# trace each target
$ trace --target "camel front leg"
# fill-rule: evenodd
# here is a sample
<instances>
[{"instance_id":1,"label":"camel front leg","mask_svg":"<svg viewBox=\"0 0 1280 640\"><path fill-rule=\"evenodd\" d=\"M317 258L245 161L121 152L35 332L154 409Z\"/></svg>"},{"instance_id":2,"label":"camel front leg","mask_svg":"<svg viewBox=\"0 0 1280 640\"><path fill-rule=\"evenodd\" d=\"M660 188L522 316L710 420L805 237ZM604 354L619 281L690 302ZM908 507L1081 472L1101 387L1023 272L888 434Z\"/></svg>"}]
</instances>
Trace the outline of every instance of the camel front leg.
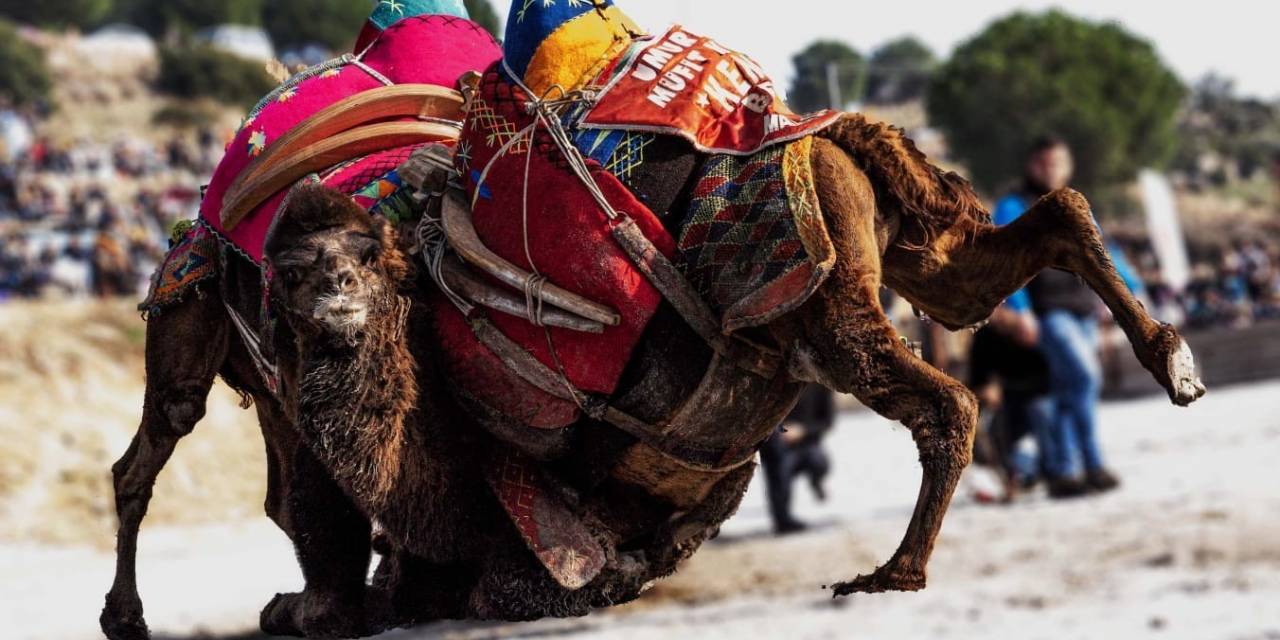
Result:
<instances>
[{"instance_id":1,"label":"camel front leg","mask_svg":"<svg viewBox=\"0 0 1280 640\"><path fill-rule=\"evenodd\" d=\"M873 573L834 586L835 596L860 592L913 591L925 588L927 564L961 474L970 461L978 414L977 400L964 386L916 357L903 343L880 306L881 267L880 248L875 229L875 210L869 189L843 155L818 152L814 157L819 174L827 177L818 187L839 257L831 277L806 305L775 327L780 341L790 347L791 367L794 377L823 384L834 390L852 394L879 414L907 425L916 444L922 469L922 480L915 508L901 544L888 562Z\"/></svg>"},{"instance_id":2,"label":"camel front leg","mask_svg":"<svg viewBox=\"0 0 1280 640\"><path fill-rule=\"evenodd\" d=\"M1176 405L1187 406L1206 392L1197 376L1192 352L1173 326L1154 321L1118 274L1085 198L1074 190L1064 189L1044 197L1014 223L1001 228L978 225L958 225L935 238L929 247L919 251L896 248L885 256L885 281L934 318L952 329L985 319L995 307L1046 268L1056 268L1077 274L1099 295L1129 339L1140 362L1154 375Z\"/></svg>"},{"instance_id":3,"label":"camel front leg","mask_svg":"<svg viewBox=\"0 0 1280 640\"><path fill-rule=\"evenodd\" d=\"M795 373L852 395L884 417L899 421L909 428L917 447L922 468L922 482L908 529L893 557L873 573L833 586L837 597L857 592L916 591L926 587L926 567L960 476L970 462L979 412L976 398L963 385L927 364L908 350L882 313L871 313L871 304L860 302L867 312L855 315L833 314L826 325L810 334Z\"/></svg>"},{"instance_id":4,"label":"camel front leg","mask_svg":"<svg viewBox=\"0 0 1280 640\"><path fill-rule=\"evenodd\" d=\"M220 311L213 296L201 299L193 296L188 301L153 317L148 325L146 365L147 379L142 421L128 449L112 469L118 522L116 574L100 617L100 626L109 640L146 640L149 636L137 587L136 570L137 539L142 521L146 514L157 477L170 458L178 441L191 432L204 414L207 396L227 352L227 332L225 324L218 321Z\"/></svg>"}]
</instances>

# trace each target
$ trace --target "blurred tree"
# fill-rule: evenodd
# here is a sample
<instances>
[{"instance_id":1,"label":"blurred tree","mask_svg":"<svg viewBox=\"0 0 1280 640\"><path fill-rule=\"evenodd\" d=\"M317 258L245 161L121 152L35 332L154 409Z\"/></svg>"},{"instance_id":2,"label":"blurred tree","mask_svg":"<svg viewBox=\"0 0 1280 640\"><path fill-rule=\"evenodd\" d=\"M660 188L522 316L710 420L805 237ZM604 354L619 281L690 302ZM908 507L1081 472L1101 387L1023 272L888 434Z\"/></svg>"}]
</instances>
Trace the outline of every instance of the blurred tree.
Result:
<instances>
[{"instance_id":1,"label":"blurred tree","mask_svg":"<svg viewBox=\"0 0 1280 640\"><path fill-rule=\"evenodd\" d=\"M264 7L263 22L277 48L284 49L315 43L319 43L335 51L349 50L372 9L372 2L357 0L270 0Z\"/></svg>"},{"instance_id":2,"label":"blurred tree","mask_svg":"<svg viewBox=\"0 0 1280 640\"><path fill-rule=\"evenodd\" d=\"M171 43L175 42L179 35L206 27L224 24L235 24L256 26L262 23L264 0L116 0L116 8L112 14L114 18L141 27L156 37L164 38Z\"/></svg>"},{"instance_id":3,"label":"blurred tree","mask_svg":"<svg viewBox=\"0 0 1280 640\"><path fill-rule=\"evenodd\" d=\"M20 37L15 26L5 21L0 21L0 106L33 107L46 105L51 101L52 84L46 63L44 51Z\"/></svg>"},{"instance_id":4,"label":"blurred tree","mask_svg":"<svg viewBox=\"0 0 1280 640\"><path fill-rule=\"evenodd\" d=\"M110 12L113 0L0 0L0 15L20 22L45 27L72 27L86 28L97 26Z\"/></svg>"},{"instance_id":5,"label":"blurred tree","mask_svg":"<svg viewBox=\"0 0 1280 640\"><path fill-rule=\"evenodd\" d=\"M1174 166L1201 186L1207 181L1223 184L1237 177L1248 178L1269 170L1273 160L1280 152L1280 104L1270 104L1260 100L1238 96L1233 80L1210 74L1196 83L1178 124L1179 144Z\"/></svg>"},{"instance_id":6,"label":"blurred tree","mask_svg":"<svg viewBox=\"0 0 1280 640\"><path fill-rule=\"evenodd\" d=\"M465 6L472 20L480 25L490 32L496 39L500 40L503 36L501 29L501 21L498 15L492 6L489 0L464 0Z\"/></svg>"},{"instance_id":7,"label":"blurred tree","mask_svg":"<svg viewBox=\"0 0 1280 640\"><path fill-rule=\"evenodd\" d=\"M793 58L795 73L788 96L789 105L797 111L806 112L834 106L840 108L861 98L865 77L866 63L862 55L848 45L835 41L823 40L814 42ZM830 80L834 74L837 104L831 105L833 94Z\"/></svg>"},{"instance_id":8,"label":"blurred tree","mask_svg":"<svg viewBox=\"0 0 1280 640\"><path fill-rule=\"evenodd\" d=\"M994 23L976 37L959 46L951 59L939 69L929 89L928 111L931 121L945 132L953 156L967 165L977 185L991 191L1019 175L1025 151L1033 139L1052 132L1068 140L1077 156L1077 185L1086 190L1117 185L1132 179L1140 168L1161 163L1175 147L1174 123L1185 91L1176 76L1163 64L1152 45L1113 23L1091 23L1056 10L1038 14L1018 12Z\"/></svg>"},{"instance_id":9,"label":"blurred tree","mask_svg":"<svg viewBox=\"0 0 1280 640\"><path fill-rule=\"evenodd\" d=\"M261 63L241 58L206 45L177 47L162 47L160 53L160 68L156 84L161 91L185 98L210 98L225 103L249 107L275 88L277 82L269 76Z\"/></svg>"},{"instance_id":10,"label":"blurred tree","mask_svg":"<svg viewBox=\"0 0 1280 640\"><path fill-rule=\"evenodd\" d=\"M914 37L904 37L883 45L874 51L868 63L867 76L867 102L881 104L898 104L918 99L924 96L937 65L936 57L927 46Z\"/></svg>"}]
</instances>

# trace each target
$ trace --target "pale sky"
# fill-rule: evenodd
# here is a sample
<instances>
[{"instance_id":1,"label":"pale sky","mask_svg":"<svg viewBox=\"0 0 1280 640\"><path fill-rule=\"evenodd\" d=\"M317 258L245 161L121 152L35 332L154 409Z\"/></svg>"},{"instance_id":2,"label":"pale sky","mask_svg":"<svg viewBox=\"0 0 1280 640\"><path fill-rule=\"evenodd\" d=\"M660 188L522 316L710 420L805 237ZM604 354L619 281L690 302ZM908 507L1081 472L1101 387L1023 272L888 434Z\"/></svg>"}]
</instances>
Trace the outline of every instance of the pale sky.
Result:
<instances>
[{"instance_id":1,"label":"pale sky","mask_svg":"<svg viewBox=\"0 0 1280 640\"><path fill-rule=\"evenodd\" d=\"M1267 98L1280 98L1280 3L1273 0L1218 0L1190 3L1144 0L951 0L947 1L899 0L770 0L617 0L620 7L647 29L660 32L676 21L756 58L778 80L786 82L791 76L790 56L818 37L843 39L865 54L878 45L905 34L915 34L944 58L958 42L969 38L993 20L1017 9L1038 10L1057 7L1093 20L1114 20L1154 43L1163 59L1188 83L1213 70L1235 79L1241 93Z\"/></svg>"}]
</instances>

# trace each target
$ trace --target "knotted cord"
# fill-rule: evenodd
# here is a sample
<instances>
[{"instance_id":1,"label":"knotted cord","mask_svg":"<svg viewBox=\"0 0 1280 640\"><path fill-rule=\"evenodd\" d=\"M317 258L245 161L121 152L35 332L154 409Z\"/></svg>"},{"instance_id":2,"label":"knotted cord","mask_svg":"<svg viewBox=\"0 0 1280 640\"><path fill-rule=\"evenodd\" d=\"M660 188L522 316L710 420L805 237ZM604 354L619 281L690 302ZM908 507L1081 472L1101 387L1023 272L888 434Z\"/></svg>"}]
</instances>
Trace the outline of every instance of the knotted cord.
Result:
<instances>
[{"instance_id":1,"label":"knotted cord","mask_svg":"<svg viewBox=\"0 0 1280 640\"><path fill-rule=\"evenodd\" d=\"M442 218L431 216L429 206L415 230L415 237L429 275L433 281L452 303L465 314L469 314L474 307L464 297L452 290L443 277L443 262L448 246L448 240L443 228ZM432 199L444 198L443 193L438 192L430 195Z\"/></svg>"},{"instance_id":2,"label":"knotted cord","mask_svg":"<svg viewBox=\"0 0 1280 640\"><path fill-rule=\"evenodd\" d=\"M530 245L528 221L529 205L528 197L532 160L539 126L545 127L549 136L566 160L572 172L586 188L601 210L611 222L623 215L614 208L596 182L584 158L561 123L559 112L565 106L596 100L594 92L582 90L569 92L559 85L553 85L542 96L530 99L525 106L527 112L535 118L533 122L517 132L499 148L480 173L471 202L473 211L488 176L498 160L504 157L520 144L527 143L525 168L523 177L521 217L523 246L531 273L524 283L528 319L530 323L543 328L549 351L560 379L579 408L585 410L582 396L569 379L542 316L544 302L540 294L548 279L540 272L533 258ZM534 96L533 92L512 73L511 77L526 96ZM554 100L549 97L557 91L560 96Z\"/></svg>"}]
</instances>

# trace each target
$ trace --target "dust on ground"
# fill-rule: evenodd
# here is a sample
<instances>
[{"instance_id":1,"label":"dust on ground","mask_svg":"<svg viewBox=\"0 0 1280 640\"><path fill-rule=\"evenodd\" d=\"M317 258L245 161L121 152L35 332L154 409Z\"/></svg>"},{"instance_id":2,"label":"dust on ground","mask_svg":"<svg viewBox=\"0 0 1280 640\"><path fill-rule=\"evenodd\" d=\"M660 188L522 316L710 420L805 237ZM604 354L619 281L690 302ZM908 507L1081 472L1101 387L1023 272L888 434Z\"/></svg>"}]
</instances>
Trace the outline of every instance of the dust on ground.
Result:
<instances>
[{"instance_id":1,"label":"dust on ground","mask_svg":"<svg viewBox=\"0 0 1280 640\"><path fill-rule=\"evenodd\" d=\"M816 526L808 533L782 539L771 538L761 483L754 484L737 516L689 563L634 604L580 619L517 625L442 624L387 634L388 640L435 638L894 638L1108 638L1280 640L1280 492L1275 461L1280 453L1280 382L1228 389L1216 389L1193 409L1179 410L1160 398L1105 405L1101 414L1104 449L1126 483L1120 492L1096 499L1062 503L1032 494L1010 507L981 506L961 494L951 509L932 562L929 589L922 593L860 596L834 601L821 586L871 570L891 555L907 524L920 478L913 444L905 430L867 413L844 413L829 442L835 463L828 503L820 503L799 486L796 510ZM114 526L108 468L129 443L141 408L143 323L128 304L0 306L0 485L0 619L7 621L5 637L35 640L98 638L96 618L112 575ZM221 387L210 400L209 415L183 443L161 480L139 544L140 589L156 639L252 638L258 611L277 592L297 590L302 581L288 541L262 514L264 466L262 444L252 412L241 411L235 394Z\"/></svg>"}]
</instances>

